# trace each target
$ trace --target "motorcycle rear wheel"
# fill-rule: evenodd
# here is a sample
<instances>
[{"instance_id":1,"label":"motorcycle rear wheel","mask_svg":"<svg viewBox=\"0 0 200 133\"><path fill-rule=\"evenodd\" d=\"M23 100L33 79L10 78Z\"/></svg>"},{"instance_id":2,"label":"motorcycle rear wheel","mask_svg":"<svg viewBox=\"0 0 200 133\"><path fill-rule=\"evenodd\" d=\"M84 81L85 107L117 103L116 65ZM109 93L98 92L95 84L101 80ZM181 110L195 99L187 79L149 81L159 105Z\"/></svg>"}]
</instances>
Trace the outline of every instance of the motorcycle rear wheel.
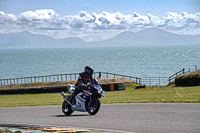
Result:
<instances>
[{"instance_id":1,"label":"motorcycle rear wheel","mask_svg":"<svg viewBox=\"0 0 200 133\"><path fill-rule=\"evenodd\" d=\"M65 101L63 101L62 108L62 112L66 115L71 115L73 112L71 108L71 105Z\"/></svg>"},{"instance_id":2,"label":"motorcycle rear wheel","mask_svg":"<svg viewBox=\"0 0 200 133\"><path fill-rule=\"evenodd\" d=\"M101 103L100 102L99 98L92 98L91 103L90 100L87 100L86 103L86 108L88 112L90 115L94 115L99 111Z\"/></svg>"}]
</instances>

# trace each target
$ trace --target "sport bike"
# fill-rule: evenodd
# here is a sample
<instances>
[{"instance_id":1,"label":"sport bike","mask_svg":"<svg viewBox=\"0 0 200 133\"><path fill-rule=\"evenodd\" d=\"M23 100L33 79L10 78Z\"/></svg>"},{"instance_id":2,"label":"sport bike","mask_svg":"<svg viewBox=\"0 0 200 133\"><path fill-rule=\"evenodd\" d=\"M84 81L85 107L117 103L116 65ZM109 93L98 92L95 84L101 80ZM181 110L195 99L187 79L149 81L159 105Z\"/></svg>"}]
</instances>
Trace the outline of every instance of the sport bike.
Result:
<instances>
[{"instance_id":1,"label":"sport bike","mask_svg":"<svg viewBox=\"0 0 200 133\"><path fill-rule=\"evenodd\" d=\"M75 111L83 111L87 112L91 115L94 115L99 111L100 107L101 104L99 99L101 98L105 98L105 93L102 89L97 79L93 79L93 81L88 81L91 83L89 88L83 90L76 95L75 98L72 98L73 92L74 94L75 86L73 85L67 85L67 94L66 96L64 92L61 92L61 96L62 96L64 100L62 106L62 110L65 115L70 115Z\"/></svg>"}]
</instances>

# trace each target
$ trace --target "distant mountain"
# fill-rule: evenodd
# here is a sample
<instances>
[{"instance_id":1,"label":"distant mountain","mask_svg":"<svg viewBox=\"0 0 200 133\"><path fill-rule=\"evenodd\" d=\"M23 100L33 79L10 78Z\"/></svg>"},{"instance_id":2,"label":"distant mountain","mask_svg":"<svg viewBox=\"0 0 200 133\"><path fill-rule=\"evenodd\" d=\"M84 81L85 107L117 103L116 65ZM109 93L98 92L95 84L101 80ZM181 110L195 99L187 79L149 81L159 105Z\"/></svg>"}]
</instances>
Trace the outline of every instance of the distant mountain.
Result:
<instances>
[{"instance_id":1,"label":"distant mountain","mask_svg":"<svg viewBox=\"0 0 200 133\"><path fill-rule=\"evenodd\" d=\"M82 45L86 43L85 42L79 38L74 38L72 37L64 39L54 39L48 36L44 35L38 35L27 32L23 32L19 33L5 34L0 34L0 48L54 48L75 47L79 47L84 46Z\"/></svg>"},{"instance_id":2,"label":"distant mountain","mask_svg":"<svg viewBox=\"0 0 200 133\"><path fill-rule=\"evenodd\" d=\"M130 32L124 32L118 35L113 38L106 40L97 42L93 42L92 44L98 46L131 46L150 45L200 45L200 35L179 35L171 33L161 30L153 28L149 29L147 29L136 33Z\"/></svg>"},{"instance_id":3,"label":"distant mountain","mask_svg":"<svg viewBox=\"0 0 200 133\"><path fill-rule=\"evenodd\" d=\"M8 34L0 34L0 49L5 48L59 48L80 47L109 47L116 46L114 47L121 46L138 46L142 45L144 46L149 45L147 46L156 45L200 45L200 35L179 35L167 32L162 30L151 28L152 29L147 29L136 33L130 32L124 32L110 39L102 41L94 42L85 42L79 38L72 38L72 37L64 39L54 39L48 36L44 35L38 35L27 32L16 33Z\"/></svg>"}]
</instances>

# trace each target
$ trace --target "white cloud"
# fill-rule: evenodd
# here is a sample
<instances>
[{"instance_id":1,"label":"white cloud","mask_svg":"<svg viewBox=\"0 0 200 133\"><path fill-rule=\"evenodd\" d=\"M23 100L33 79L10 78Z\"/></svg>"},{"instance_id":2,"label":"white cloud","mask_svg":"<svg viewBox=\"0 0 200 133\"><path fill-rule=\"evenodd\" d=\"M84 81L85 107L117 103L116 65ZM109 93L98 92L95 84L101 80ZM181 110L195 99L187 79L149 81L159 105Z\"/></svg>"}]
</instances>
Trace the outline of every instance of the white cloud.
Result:
<instances>
[{"instance_id":1,"label":"white cloud","mask_svg":"<svg viewBox=\"0 0 200 133\"><path fill-rule=\"evenodd\" d=\"M193 14L189 14L183 11L181 15L174 12L169 12L163 17L158 17L151 14L148 14L144 16L139 14L135 12L131 14L125 15L119 12L115 13L103 12L99 14L95 13L90 14L85 11L81 11L78 15L71 15L61 16L51 9L41 9L43 10L30 11L24 12L18 15L9 14L2 11L0 11L0 33L8 33L25 31L29 31L33 33L41 34L45 34L51 36L55 38L78 37L86 41L97 41L110 38L124 31L131 31L136 32L146 28L158 28L166 30L173 33L182 34L193 35L200 34L200 13Z\"/></svg>"}]
</instances>

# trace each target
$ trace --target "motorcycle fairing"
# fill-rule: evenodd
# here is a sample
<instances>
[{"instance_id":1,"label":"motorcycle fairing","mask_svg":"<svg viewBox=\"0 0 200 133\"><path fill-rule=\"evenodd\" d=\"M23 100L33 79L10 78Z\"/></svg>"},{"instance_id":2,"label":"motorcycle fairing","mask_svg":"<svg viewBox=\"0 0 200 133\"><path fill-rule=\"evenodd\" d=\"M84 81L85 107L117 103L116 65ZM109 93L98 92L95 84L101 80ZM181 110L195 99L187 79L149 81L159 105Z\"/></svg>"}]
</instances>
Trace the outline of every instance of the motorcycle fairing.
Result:
<instances>
[{"instance_id":1,"label":"motorcycle fairing","mask_svg":"<svg viewBox=\"0 0 200 133\"><path fill-rule=\"evenodd\" d=\"M67 88L67 93L74 93L75 89L75 85L67 85L68 89Z\"/></svg>"},{"instance_id":2,"label":"motorcycle fairing","mask_svg":"<svg viewBox=\"0 0 200 133\"><path fill-rule=\"evenodd\" d=\"M72 111L86 111L85 104L86 100L85 100L81 97L83 94L83 92L80 92L80 93L76 95L75 100L76 98L76 104L71 106Z\"/></svg>"}]
</instances>

